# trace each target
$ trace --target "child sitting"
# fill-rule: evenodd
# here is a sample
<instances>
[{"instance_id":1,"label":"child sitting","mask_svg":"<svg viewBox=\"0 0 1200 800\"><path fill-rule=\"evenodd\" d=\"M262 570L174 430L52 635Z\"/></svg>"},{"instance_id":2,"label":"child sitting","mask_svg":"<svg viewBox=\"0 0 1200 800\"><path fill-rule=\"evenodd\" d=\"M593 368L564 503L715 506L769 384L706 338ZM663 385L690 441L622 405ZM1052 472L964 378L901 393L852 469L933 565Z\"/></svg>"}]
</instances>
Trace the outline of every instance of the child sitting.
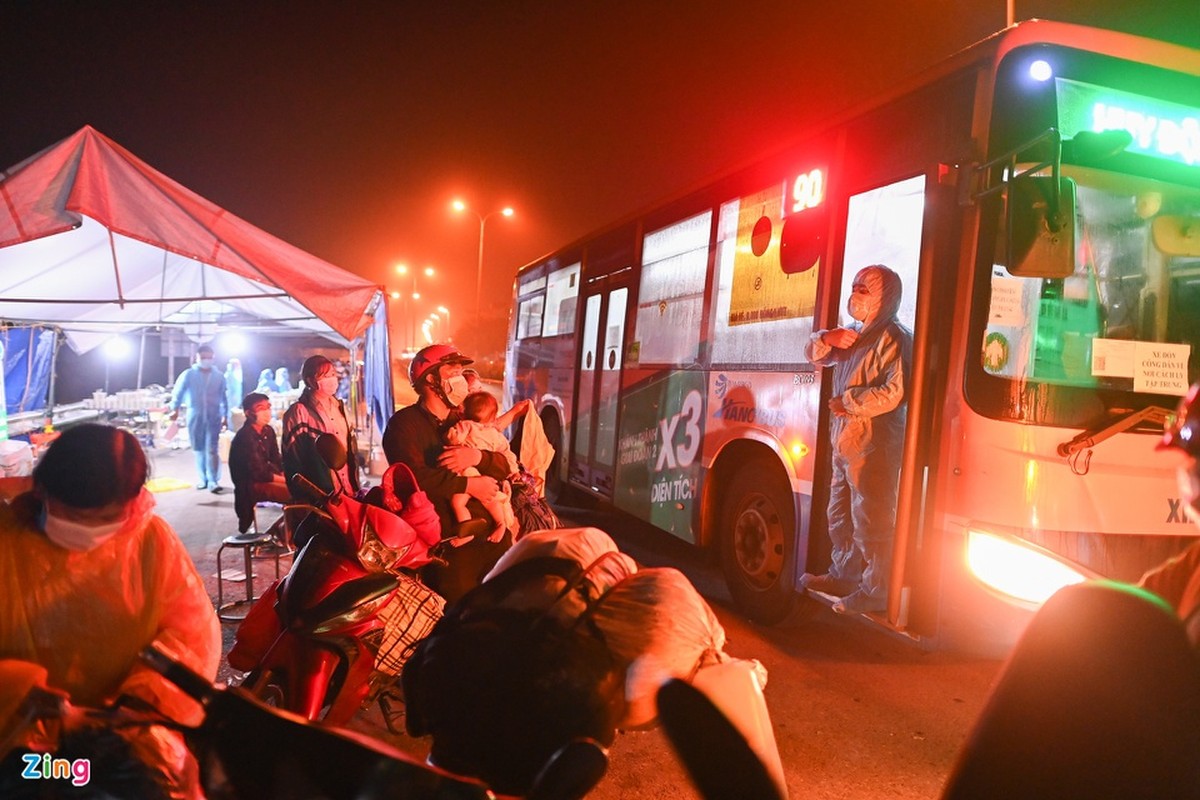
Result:
<instances>
[{"instance_id":1,"label":"child sitting","mask_svg":"<svg viewBox=\"0 0 1200 800\"><path fill-rule=\"evenodd\" d=\"M503 414L498 414L499 404L495 397L485 391L471 393L462 401L463 418L446 432L447 443L451 445L463 445L503 454L508 462L510 476L519 471L519 464L503 432L516 418L530 407L531 402L525 399ZM514 537L519 533L511 502L511 487L508 481L502 481L500 490L492 500L484 504L496 527L488 538L489 542L500 542L506 531L511 531ZM467 506L471 495L462 493L451 496L451 504L457 521L464 522L473 517ZM480 474L473 468L467 468L462 474L468 477Z\"/></svg>"}]
</instances>

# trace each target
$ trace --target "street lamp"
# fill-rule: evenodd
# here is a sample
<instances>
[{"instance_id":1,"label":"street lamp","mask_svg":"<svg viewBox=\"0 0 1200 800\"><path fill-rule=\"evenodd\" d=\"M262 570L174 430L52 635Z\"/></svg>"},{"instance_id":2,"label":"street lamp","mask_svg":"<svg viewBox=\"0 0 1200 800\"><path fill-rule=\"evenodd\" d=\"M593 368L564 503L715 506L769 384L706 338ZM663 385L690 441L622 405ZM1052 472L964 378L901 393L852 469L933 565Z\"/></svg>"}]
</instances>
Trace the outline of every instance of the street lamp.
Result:
<instances>
[{"instance_id":1,"label":"street lamp","mask_svg":"<svg viewBox=\"0 0 1200 800\"><path fill-rule=\"evenodd\" d=\"M451 340L450 329L450 312L448 308L444 306L438 306L437 311L444 315L446 327L446 339L448 343Z\"/></svg>"},{"instance_id":2,"label":"street lamp","mask_svg":"<svg viewBox=\"0 0 1200 800\"><path fill-rule=\"evenodd\" d=\"M479 219L480 223L478 242L477 282L476 299L476 321L479 317L481 302L484 241L486 221L497 214L510 218L516 212L510 207L505 207L487 214L482 214L472 209L462 201L457 199L451 204L455 211L460 213L469 212L473 214Z\"/></svg>"},{"instance_id":3,"label":"street lamp","mask_svg":"<svg viewBox=\"0 0 1200 800\"><path fill-rule=\"evenodd\" d=\"M416 329L417 325L413 308L413 302L420 299L420 294L417 289L418 270L409 268L405 263L396 264L396 272L401 275L412 275L412 290L405 298L406 312L410 320L410 332L409 349L416 349ZM428 278L433 277L436 273L435 267L427 266L421 271Z\"/></svg>"},{"instance_id":4,"label":"street lamp","mask_svg":"<svg viewBox=\"0 0 1200 800\"><path fill-rule=\"evenodd\" d=\"M437 332L437 338L441 340L448 340L445 329L446 322L443 318L442 315L435 311L430 313L425 322L425 324L431 333Z\"/></svg>"},{"instance_id":5,"label":"street lamp","mask_svg":"<svg viewBox=\"0 0 1200 800\"><path fill-rule=\"evenodd\" d=\"M108 394L110 389L109 377L110 363L117 361L122 361L129 355L130 349L130 344L125 338L118 335L111 338L106 341L103 346L103 353L105 357L105 393Z\"/></svg>"}]
</instances>

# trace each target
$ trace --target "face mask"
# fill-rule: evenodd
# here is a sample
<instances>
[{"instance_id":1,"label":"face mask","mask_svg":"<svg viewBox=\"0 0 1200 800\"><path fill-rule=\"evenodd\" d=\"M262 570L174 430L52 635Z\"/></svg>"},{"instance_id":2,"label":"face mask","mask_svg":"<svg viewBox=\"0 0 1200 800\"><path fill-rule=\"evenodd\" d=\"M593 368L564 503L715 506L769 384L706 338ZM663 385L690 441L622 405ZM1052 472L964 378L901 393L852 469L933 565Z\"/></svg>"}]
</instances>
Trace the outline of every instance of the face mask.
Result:
<instances>
[{"instance_id":1,"label":"face mask","mask_svg":"<svg viewBox=\"0 0 1200 800\"><path fill-rule=\"evenodd\" d=\"M110 539L124 526L126 519L97 526L92 526L82 523L57 517L47 513L44 520L43 527L46 536L55 544L65 549L77 552L85 552L99 546Z\"/></svg>"},{"instance_id":2,"label":"face mask","mask_svg":"<svg viewBox=\"0 0 1200 800\"><path fill-rule=\"evenodd\" d=\"M263 426L268 425L272 418L272 411L269 409L256 412L256 424Z\"/></svg>"},{"instance_id":3,"label":"face mask","mask_svg":"<svg viewBox=\"0 0 1200 800\"><path fill-rule=\"evenodd\" d=\"M442 381L441 388L443 394L447 402L451 406L459 406L469 393L467 382L465 378L460 375L451 377Z\"/></svg>"},{"instance_id":4,"label":"face mask","mask_svg":"<svg viewBox=\"0 0 1200 800\"><path fill-rule=\"evenodd\" d=\"M149 521L156 503L152 494L144 487L127 508L124 517L114 522L100 525L92 525L62 518L51 514L43 507L42 518L42 528L48 539L56 545L75 552L86 552L103 544L118 534L141 527Z\"/></svg>"},{"instance_id":5,"label":"face mask","mask_svg":"<svg viewBox=\"0 0 1200 800\"><path fill-rule=\"evenodd\" d=\"M329 376L318 379L317 384L318 390L324 394L330 396L335 394L338 384L338 380L336 376Z\"/></svg>"},{"instance_id":6,"label":"face mask","mask_svg":"<svg viewBox=\"0 0 1200 800\"><path fill-rule=\"evenodd\" d=\"M866 320L870 309L870 305L869 301L865 296L857 294L852 294L848 300L848 313L852 318L861 322Z\"/></svg>"},{"instance_id":7,"label":"face mask","mask_svg":"<svg viewBox=\"0 0 1200 800\"><path fill-rule=\"evenodd\" d=\"M201 369L207 370L212 368L214 363L213 359L203 358L198 362Z\"/></svg>"}]
</instances>

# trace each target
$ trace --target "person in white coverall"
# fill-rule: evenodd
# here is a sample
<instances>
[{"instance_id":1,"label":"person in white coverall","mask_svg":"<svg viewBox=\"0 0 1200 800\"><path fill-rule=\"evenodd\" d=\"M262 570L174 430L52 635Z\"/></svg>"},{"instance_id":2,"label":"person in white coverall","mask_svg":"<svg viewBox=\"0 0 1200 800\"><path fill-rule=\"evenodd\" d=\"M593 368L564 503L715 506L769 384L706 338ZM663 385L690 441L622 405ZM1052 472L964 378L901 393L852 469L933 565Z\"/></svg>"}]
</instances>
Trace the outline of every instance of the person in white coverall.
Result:
<instances>
[{"instance_id":1,"label":"person in white coverall","mask_svg":"<svg viewBox=\"0 0 1200 800\"><path fill-rule=\"evenodd\" d=\"M854 326L814 332L805 353L814 364L835 368L829 409L831 413L832 471L827 523L832 546L830 571L822 575L804 574L801 587L840 597L833 610L854 613L881 611L886 608L894 535L899 468L906 421L906 405L912 354L912 333L896 319L903 292L900 276L885 265L863 267L854 278L847 311L856 321Z\"/></svg>"}]
</instances>

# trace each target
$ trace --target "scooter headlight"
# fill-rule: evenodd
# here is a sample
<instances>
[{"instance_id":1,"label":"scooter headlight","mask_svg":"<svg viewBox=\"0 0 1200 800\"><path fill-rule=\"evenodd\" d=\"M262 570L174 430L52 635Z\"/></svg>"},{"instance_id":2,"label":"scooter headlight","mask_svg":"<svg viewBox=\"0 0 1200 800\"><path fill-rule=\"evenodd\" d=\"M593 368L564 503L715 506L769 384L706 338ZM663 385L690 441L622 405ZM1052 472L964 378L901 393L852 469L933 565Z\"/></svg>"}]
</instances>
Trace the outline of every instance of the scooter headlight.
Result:
<instances>
[{"instance_id":1,"label":"scooter headlight","mask_svg":"<svg viewBox=\"0 0 1200 800\"><path fill-rule=\"evenodd\" d=\"M366 600L357 605L322 622L313 626L312 632L316 634L323 634L341 630L377 615L382 607L391 599L393 593L389 591Z\"/></svg>"},{"instance_id":2,"label":"scooter headlight","mask_svg":"<svg viewBox=\"0 0 1200 800\"><path fill-rule=\"evenodd\" d=\"M410 544L398 549L389 547L381 541L369 517L363 521L362 542L357 555L364 568L372 572L380 572L389 570L406 555L411 546Z\"/></svg>"}]
</instances>

